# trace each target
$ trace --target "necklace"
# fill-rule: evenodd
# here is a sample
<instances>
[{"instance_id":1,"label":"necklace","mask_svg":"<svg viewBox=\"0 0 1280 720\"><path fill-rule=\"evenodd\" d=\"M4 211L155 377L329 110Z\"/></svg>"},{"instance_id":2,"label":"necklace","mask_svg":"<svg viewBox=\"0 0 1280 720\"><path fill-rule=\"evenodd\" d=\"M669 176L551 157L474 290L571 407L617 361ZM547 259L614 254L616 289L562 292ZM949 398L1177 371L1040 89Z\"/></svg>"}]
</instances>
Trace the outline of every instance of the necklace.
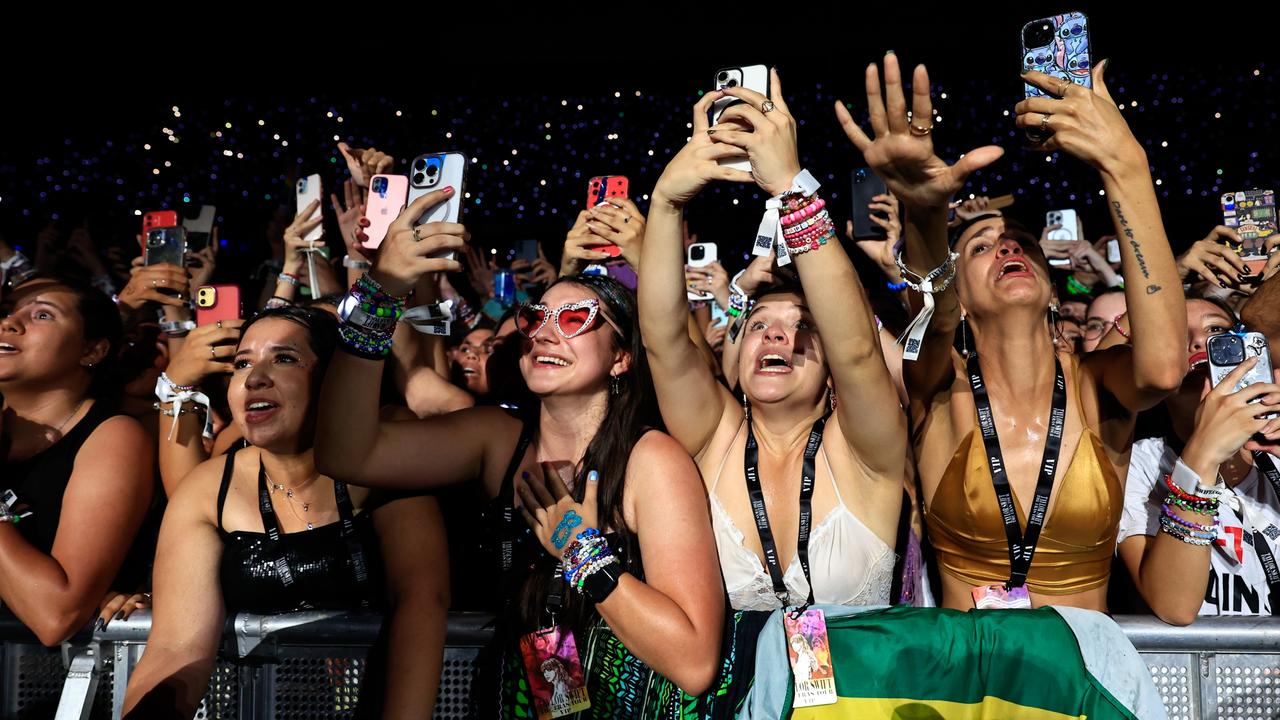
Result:
<instances>
[{"instance_id":1,"label":"necklace","mask_svg":"<svg viewBox=\"0 0 1280 720\"><path fill-rule=\"evenodd\" d=\"M283 484L277 483L267 474L266 478L271 488L273 494L278 491L282 491L290 502L290 507L296 519L306 524L306 530L314 530L314 525L309 519L298 514L296 505L300 505L304 514L309 512L311 502L296 499L294 489L290 488ZM318 477L318 473L316 476L306 481L303 485L309 485Z\"/></svg>"},{"instance_id":2,"label":"necklace","mask_svg":"<svg viewBox=\"0 0 1280 720\"><path fill-rule=\"evenodd\" d=\"M66 425L81 409L87 400L87 398L83 398L72 411L58 426L58 427L53 431L61 436L61 432Z\"/></svg>"}]
</instances>

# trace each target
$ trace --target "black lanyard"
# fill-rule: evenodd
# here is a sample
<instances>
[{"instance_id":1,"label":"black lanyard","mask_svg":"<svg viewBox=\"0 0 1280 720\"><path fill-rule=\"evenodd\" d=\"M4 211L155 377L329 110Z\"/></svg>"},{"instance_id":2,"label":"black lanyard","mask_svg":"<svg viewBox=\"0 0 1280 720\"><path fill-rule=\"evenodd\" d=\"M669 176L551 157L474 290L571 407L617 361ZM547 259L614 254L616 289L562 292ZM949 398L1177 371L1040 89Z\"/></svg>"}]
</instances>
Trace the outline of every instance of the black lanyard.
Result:
<instances>
[{"instance_id":1,"label":"black lanyard","mask_svg":"<svg viewBox=\"0 0 1280 720\"><path fill-rule=\"evenodd\" d=\"M1257 528L1252 528L1254 547L1265 574L1269 590L1269 596L1272 615L1280 613L1280 566L1272 552L1265 536ZM1280 498L1280 471L1276 467L1269 454L1255 451L1253 457L1258 470L1270 483L1277 497Z\"/></svg>"},{"instance_id":2,"label":"black lanyard","mask_svg":"<svg viewBox=\"0 0 1280 720\"><path fill-rule=\"evenodd\" d=\"M334 480L335 497L341 524L341 535L345 541L352 566L355 581L358 586L364 586L368 581L367 565L362 545L356 534L354 524L354 509L345 482ZM279 543L282 536L270 496L264 465L260 462L259 479L260 511L267 536L274 543ZM274 563L283 585L287 587L293 584L294 580L285 549L280 548L280 554ZM368 594L363 592L362 607L368 607Z\"/></svg>"},{"instance_id":3,"label":"black lanyard","mask_svg":"<svg viewBox=\"0 0 1280 720\"><path fill-rule=\"evenodd\" d=\"M785 577L767 514L759 473L759 453L751 422L751 413L748 407L746 416L747 436L744 457L745 478L757 529L775 594L785 608L788 604L789 595L785 583ZM813 424L804 453L799 500L799 525L797 545L797 552L809 589L806 607L814 603L814 590L808 562L808 546L812 516L812 501L815 479L815 458L823 437L825 423L831 413L827 412Z\"/></svg>"},{"instance_id":4,"label":"black lanyard","mask_svg":"<svg viewBox=\"0 0 1280 720\"><path fill-rule=\"evenodd\" d=\"M988 393L981 372L978 358L976 354L969 356L967 366L980 429L988 456L987 460L1008 540L1011 571L1010 578L1005 587L1009 589L1024 585L1031 566L1032 560L1045 519L1057 467L1064 428L1067 400L1064 374L1059 361L1055 358L1056 377L1053 391L1049 429L1034 497L1025 532L1021 529L1001 450Z\"/></svg>"}]
</instances>

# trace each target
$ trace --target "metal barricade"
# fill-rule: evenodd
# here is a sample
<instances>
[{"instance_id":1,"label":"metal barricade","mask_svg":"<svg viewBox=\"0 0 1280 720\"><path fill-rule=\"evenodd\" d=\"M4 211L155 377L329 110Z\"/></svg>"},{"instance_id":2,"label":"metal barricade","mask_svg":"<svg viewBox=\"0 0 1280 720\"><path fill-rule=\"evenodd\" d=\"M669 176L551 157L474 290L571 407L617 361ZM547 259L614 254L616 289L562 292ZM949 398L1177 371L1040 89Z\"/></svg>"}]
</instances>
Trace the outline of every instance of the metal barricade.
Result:
<instances>
[{"instance_id":1,"label":"metal barricade","mask_svg":"<svg viewBox=\"0 0 1280 720\"><path fill-rule=\"evenodd\" d=\"M197 718L351 718L368 649L377 637L382 620L376 616L327 613L302 613L276 616L239 615L229 623L223 651ZM1228 719L1235 720L1273 720L1280 717L1280 618L1204 618L1187 628L1175 628L1148 616L1122 616L1115 618L1146 661L1172 720ZM82 635L61 650L43 648L12 616L0 617L0 718L118 719L130 671L142 655L151 617L140 612L128 621L116 621L95 636ZM487 614L451 613L436 718L447 720L466 717L478 654L491 638Z\"/></svg>"}]
</instances>

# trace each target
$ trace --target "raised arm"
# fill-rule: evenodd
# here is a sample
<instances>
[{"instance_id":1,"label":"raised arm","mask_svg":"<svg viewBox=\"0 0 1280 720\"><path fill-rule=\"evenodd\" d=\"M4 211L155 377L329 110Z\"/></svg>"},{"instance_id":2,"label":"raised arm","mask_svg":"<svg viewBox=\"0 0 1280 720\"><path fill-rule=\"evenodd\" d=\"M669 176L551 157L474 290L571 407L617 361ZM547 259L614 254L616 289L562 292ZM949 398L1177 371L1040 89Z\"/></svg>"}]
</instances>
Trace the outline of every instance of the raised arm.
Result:
<instances>
[{"instance_id":1,"label":"raised arm","mask_svg":"<svg viewBox=\"0 0 1280 720\"><path fill-rule=\"evenodd\" d=\"M792 254L809 309L813 316L838 398L837 413L844 438L859 459L878 476L901 481L905 456L902 452L885 452L886 448L906 448L907 441L906 424L893 382L883 358L870 305L852 264L831 227L827 231L835 242L826 242L815 249ZM789 191L800 170L796 137L796 125L783 98L777 72L772 70L771 99L745 88L730 88L725 93L747 101L729 108L721 119L747 123L753 132L718 128L712 140L748 150L756 181L767 194L777 197ZM765 114L758 109L770 99L775 108ZM864 422L868 414L881 418L877 423Z\"/></svg>"},{"instance_id":2,"label":"raised arm","mask_svg":"<svg viewBox=\"0 0 1280 720\"><path fill-rule=\"evenodd\" d=\"M835 104L836 113L847 136L890 190L902 203L903 258L907 268L920 277L945 263L949 256L947 213L950 199L962 188L968 176L998 159L1004 152L997 146L986 146L968 152L950 167L935 154L931 136L933 113L928 73L923 65L916 66L912 80L912 118L908 118L900 68L895 54L887 53L884 59L884 91L882 95L879 71L873 62L865 73L868 109L874 140L860 128L840 101ZM919 423L926 415L934 396L949 386L954 375L952 340L961 313L953 284L943 292L933 294L935 308L917 360L903 363L903 377L911 405L911 416ZM911 292L908 299L913 315L923 307L921 293Z\"/></svg>"},{"instance_id":3,"label":"raised arm","mask_svg":"<svg viewBox=\"0 0 1280 720\"><path fill-rule=\"evenodd\" d=\"M384 360L357 355L345 350L336 352L327 372L320 396L315 457L319 471L359 485L378 487L419 487L465 481L478 475L486 442L493 429L486 419L502 412L495 409L475 409L415 422L379 422L379 396ZM451 223L428 223L414 228L413 221L448 196L443 190L423 196L407 207L392 225L377 254L370 276L389 295L403 297L425 273L461 269L457 261L430 256L445 250L459 250L463 245L464 227Z\"/></svg>"},{"instance_id":4,"label":"raised arm","mask_svg":"<svg viewBox=\"0 0 1280 720\"><path fill-rule=\"evenodd\" d=\"M1105 61L1092 68L1093 90L1037 73L1025 75L1026 81L1061 98L1039 97L1027 99L1017 105L1017 125L1023 128L1042 127L1047 119L1052 134L1039 146L1043 151L1065 151L1098 169L1120 246L1128 315L1132 331L1131 351L1112 352L1085 360L1104 388L1132 413L1152 407L1180 385L1186 370L1186 308L1176 263L1164 230L1145 151L1133 135L1108 90L1104 78Z\"/></svg>"},{"instance_id":5,"label":"raised arm","mask_svg":"<svg viewBox=\"0 0 1280 720\"><path fill-rule=\"evenodd\" d=\"M693 107L693 137L668 165L653 192L642 252L643 273L638 274L638 295L641 329L663 418L671 435L691 454L698 455L710 440L732 398L716 380L690 336L684 274L682 208L711 180L751 181L751 173L718 165L718 159L746 156L742 149L713 142L709 133L708 109L724 93L710 92Z\"/></svg>"}]
</instances>

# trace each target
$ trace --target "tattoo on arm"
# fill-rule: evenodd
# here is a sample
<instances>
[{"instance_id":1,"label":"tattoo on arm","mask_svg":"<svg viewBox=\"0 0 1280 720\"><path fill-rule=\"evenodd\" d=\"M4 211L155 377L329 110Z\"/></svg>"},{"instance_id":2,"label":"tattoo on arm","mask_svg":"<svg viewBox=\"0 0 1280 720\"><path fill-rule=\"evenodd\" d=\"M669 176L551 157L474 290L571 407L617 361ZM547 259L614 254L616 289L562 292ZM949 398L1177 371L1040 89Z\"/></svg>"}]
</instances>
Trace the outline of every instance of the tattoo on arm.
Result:
<instances>
[{"instance_id":1,"label":"tattoo on arm","mask_svg":"<svg viewBox=\"0 0 1280 720\"><path fill-rule=\"evenodd\" d=\"M1149 280L1150 276L1148 267L1140 245L1136 239L1135 235L1124 214L1119 201L1111 201L1123 233L1133 250L1140 269L1145 279ZM1146 288L1147 294L1154 294L1160 291L1161 287L1155 284L1149 284Z\"/></svg>"}]
</instances>

